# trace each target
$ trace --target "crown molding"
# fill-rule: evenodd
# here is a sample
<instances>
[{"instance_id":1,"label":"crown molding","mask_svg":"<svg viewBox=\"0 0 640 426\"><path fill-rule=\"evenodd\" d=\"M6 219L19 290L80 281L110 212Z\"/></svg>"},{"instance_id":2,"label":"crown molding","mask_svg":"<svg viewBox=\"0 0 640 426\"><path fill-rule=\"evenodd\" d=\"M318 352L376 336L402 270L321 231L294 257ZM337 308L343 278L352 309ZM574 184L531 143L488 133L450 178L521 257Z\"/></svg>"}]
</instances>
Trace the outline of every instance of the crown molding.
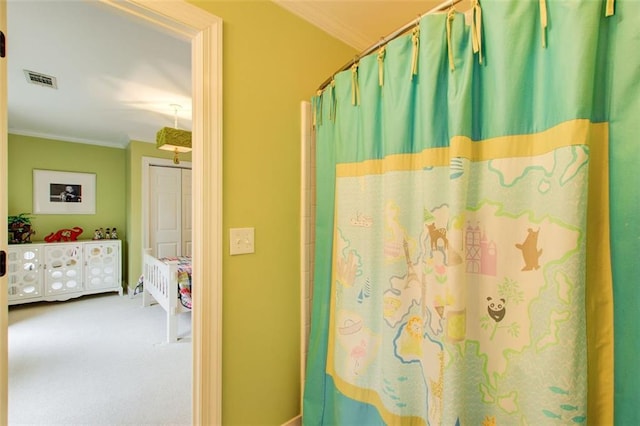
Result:
<instances>
[{"instance_id":1,"label":"crown molding","mask_svg":"<svg viewBox=\"0 0 640 426\"><path fill-rule=\"evenodd\" d=\"M359 51L364 50L370 46L372 42L368 36L361 32L354 30L352 25L337 18L331 14L326 12L323 8L318 5L322 2L304 1L280 0L271 0L276 4L286 10L308 22L348 45Z\"/></svg>"},{"instance_id":2,"label":"crown molding","mask_svg":"<svg viewBox=\"0 0 640 426\"><path fill-rule=\"evenodd\" d=\"M127 147L129 143L129 139L124 137L120 140L112 141L95 140L79 138L75 138L67 136L36 132L13 128L9 128L7 133L11 134L30 137L66 142L87 144L119 149L123 149Z\"/></svg>"}]
</instances>

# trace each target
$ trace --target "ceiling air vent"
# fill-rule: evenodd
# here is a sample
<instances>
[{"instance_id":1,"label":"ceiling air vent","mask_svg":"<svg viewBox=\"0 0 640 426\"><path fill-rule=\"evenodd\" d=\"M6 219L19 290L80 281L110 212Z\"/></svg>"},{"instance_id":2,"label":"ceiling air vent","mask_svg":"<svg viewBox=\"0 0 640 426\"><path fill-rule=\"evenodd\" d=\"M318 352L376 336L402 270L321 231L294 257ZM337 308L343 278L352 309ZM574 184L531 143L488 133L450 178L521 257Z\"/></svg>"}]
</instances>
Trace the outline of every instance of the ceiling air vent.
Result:
<instances>
[{"instance_id":1,"label":"ceiling air vent","mask_svg":"<svg viewBox=\"0 0 640 426\"><path fill-rule=\"evenodd\" d=\"M34 84L51 88L57 89L57 82L56 77L51 76L40 73L27 70L24 70L25 75L28 82Z\"/></svg>"}]
</instances>

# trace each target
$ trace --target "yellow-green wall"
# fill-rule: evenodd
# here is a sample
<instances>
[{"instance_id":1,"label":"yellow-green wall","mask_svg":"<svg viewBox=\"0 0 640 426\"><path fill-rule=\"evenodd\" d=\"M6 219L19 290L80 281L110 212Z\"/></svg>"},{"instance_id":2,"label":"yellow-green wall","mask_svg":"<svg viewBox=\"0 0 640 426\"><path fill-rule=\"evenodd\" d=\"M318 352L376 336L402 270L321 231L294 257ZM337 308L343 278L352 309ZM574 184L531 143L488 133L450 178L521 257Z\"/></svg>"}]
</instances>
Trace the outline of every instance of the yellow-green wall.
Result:
<instances>
[{"instance_id":1,"label":"yellow-green wall","mask_svg":"<svg viewBox=\"0 0 640 426\"><path fill-rule=\"evenodd\" d=\"M300 403L300 322L299 259L300 219L300 102L311 98L320 84L355 54L354 50L269 1L191 1L196 5L221 18L223 22L223 207L224 247L228 247L228 229L235 227L255 227L255 255L229 256L225 250L223 261L223 338L222 413L224 425L279 425L298 414Z\"/></svg>"},{"instance_id":2,"label":"yellow-green wall","mask_svg":"<svg viewBox=\"0 0 640 426\"><path fill-rule=\"evenodd\" d=\"M156 149L154 144L132 140L126 149L114 148L35 137L10 134L8 140L8 214L32 213L33 185L33 169L96 173L96 215L33 215L33 226L36 232L31 241L41 241L49 234L63 228L81 227L84 231L79 239L91 239L96 228L117 228L119 237L123 242L123 287L134 288L141 273L142 232L141 228L142 218L141 182L142 176L142 157L151 157L173 159L173 153ZM191 161L191 153L180 154L181 161Z\"/></svg>"},{"instance_id":3,"label":"yellow-green wall","mask_svg":"<svg viewBox=\"0 0 640 426\"><path fill-rule=\"evenodd\" d=\"M125 168L125 150L121 149L74 143L42 138L10 134L8 138L8 214L33 213L33 169L96 173L96 213L89 215L43 214L33 215L32 224L37 233L31 237L31 241L41 241L49 234L64 228L82 227L84 231L79 239L91 239L96 228L117 228L120 239L125 239L127 235L125 223L125 193L126 189Z\"/></svg>"}]
</instances>

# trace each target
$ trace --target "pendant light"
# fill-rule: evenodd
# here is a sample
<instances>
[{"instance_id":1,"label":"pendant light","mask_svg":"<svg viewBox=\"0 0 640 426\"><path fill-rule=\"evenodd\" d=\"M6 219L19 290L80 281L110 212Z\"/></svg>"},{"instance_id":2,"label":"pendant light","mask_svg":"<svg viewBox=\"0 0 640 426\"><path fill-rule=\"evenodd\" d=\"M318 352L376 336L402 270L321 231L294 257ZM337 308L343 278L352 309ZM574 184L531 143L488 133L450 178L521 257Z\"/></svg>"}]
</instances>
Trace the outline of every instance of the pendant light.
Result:
<instances>
[{"instance_id":1,"label":"pendant light","mask_svg":"<svg viewBox=\"0 0 640 426\"><path fill-rule=\"evenodd\" d=\"M163 150L172 151L174 152L174 156L173 160L174 164L179 164L179 159L178 154L192 151L192 132L186 130L178 129L178 121L177 114L178 110L182 106L175 104L169 105L174 108L174 128L168 127L164 127L157 132L156 139L157 148Z\"/></svg>"}]
</instances>

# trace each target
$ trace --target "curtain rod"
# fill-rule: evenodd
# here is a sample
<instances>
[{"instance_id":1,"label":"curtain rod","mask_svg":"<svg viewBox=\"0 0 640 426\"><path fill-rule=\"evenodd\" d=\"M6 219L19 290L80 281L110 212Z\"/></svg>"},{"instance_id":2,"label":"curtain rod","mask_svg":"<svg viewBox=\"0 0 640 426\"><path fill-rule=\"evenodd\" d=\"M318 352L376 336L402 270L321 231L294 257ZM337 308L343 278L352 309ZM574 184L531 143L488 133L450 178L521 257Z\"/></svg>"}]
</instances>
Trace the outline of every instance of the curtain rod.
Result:
<instances>
[{"instance_id":1,"label":"curtain rod","mask_svg":"<svg viewBox=\"0 0 640 426\"><path fill-rule=\"evenodd\" d=\"M373 52L382 45L383 45L413 29L414 27L418 25L420 19L425 16L434 13L440 12L451 7L461 2L463 0L446 0L439 5L421 15L415 20L406 24L392 33L385 37L362 52L349 62L344 65L339 69L330 77L325 80L320 86L318 90L322 91L326 86L330 84L336 74L349 69L355 62Z\"/></svg>"}]
</instances>

